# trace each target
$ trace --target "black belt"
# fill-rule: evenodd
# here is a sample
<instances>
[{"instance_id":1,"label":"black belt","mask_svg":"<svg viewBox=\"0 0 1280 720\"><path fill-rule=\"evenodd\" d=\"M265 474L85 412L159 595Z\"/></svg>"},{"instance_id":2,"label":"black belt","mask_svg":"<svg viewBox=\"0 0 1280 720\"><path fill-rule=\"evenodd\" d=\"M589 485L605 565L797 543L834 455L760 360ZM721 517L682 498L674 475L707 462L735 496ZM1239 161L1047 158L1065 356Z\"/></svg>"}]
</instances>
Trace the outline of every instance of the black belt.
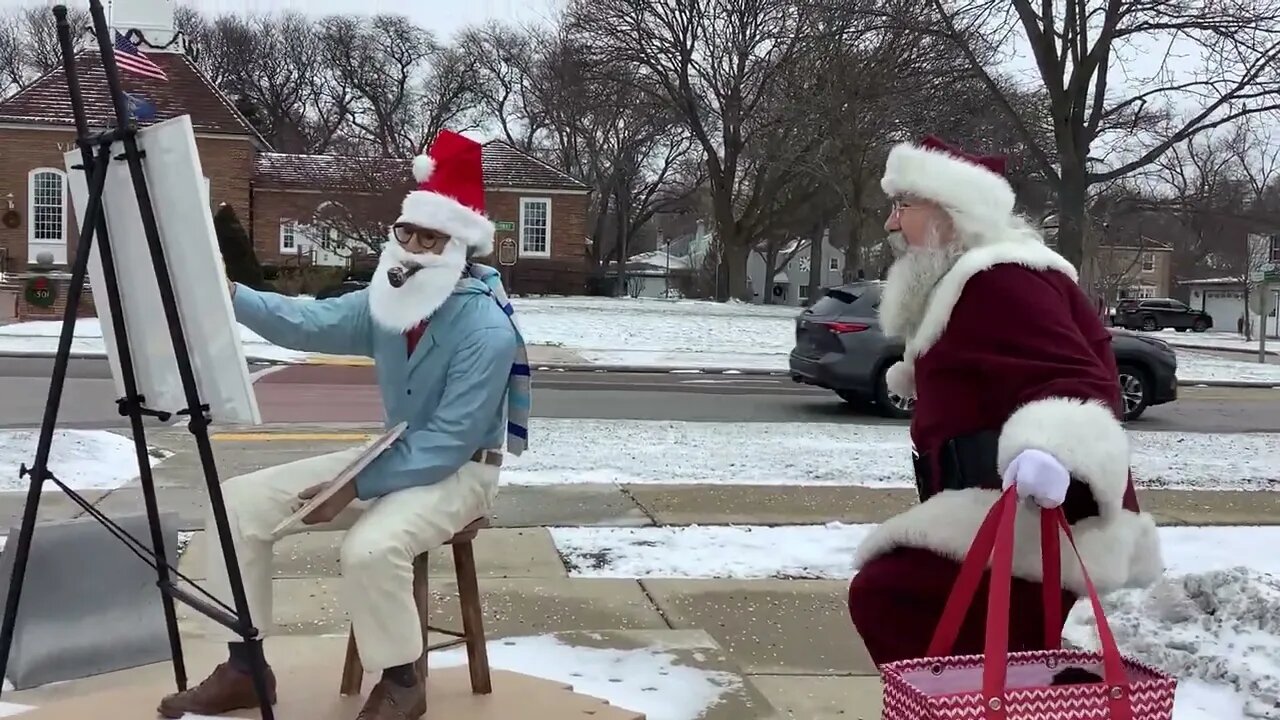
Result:
<instances>
[{"instance_id":1,"label":"black belt","mask_svg":"<svg viewBox=\"0 0 1280 720\"><path fill-rule=\"evenodd\" d=\"M913 460L918 494L922 503L941 491L974 488L1000 489L1002 485L998 467L998 449L999 433L992 431L985 431L954 438L943 443L935 453L921 454L913 451Z\"/></svg>"},{"instance_id":2,"label":"black belt","mask_svg":"<svg viewBox=\"0 0 1280 720\"><path fill-rule=\"evenodd\" d=\"M475 452L470 461L497 467L501 467L503 463L503 453L498 450L494 450L482 449Z\"/></svg>"}]
</instances>

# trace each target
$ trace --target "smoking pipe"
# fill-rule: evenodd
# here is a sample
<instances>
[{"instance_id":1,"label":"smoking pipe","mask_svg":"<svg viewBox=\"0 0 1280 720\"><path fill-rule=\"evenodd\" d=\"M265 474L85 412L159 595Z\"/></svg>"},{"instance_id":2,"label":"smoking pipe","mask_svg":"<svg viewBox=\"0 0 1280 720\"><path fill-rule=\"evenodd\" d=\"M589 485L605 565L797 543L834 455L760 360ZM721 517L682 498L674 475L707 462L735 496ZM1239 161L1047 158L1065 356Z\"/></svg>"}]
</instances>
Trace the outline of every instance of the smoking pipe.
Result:
<instances>
[{"instance_id":1,"label":"smoking pipe","mask_svg":"<svg viewBox=\"0 0 1280 720\"><path fill-rule=\"evenodd\" d=\"M416 263L407 268L402 265L397 265L392 267L387 270L387 276L389 284L395 288L400 288L406 283L408 279L425 267Z\"/></svg>"}]
</instances>

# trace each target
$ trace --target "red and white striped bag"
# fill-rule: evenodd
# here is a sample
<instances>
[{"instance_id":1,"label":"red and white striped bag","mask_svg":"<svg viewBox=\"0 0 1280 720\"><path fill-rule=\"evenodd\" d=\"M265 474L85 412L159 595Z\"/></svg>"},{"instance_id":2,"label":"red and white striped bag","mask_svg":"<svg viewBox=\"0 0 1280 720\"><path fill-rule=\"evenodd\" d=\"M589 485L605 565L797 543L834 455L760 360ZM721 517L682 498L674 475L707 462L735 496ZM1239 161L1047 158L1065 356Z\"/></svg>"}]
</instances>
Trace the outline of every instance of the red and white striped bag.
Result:
<instances>
[{"instance_id":1,"label":"red and white striped bag","mask_svg":"<svg viewBox=\"0 0 1280 720\"><path fill-rule=\"evenodd\" d=\"M1176 680L1158 670L1122 656L1104 616L1098 595L1086 569L1083 573L1097 623L1102 653L1061 650L1061 596L1059 527L1070 542L1076 558L1084 566L1061 508L1042 512L1042 525L1047 651L1008 653L1015 514L1019 500L1011 489L996 503L977 533L967 555L925 658L885 664L881 670L883 685L883 720L1172 720ZM978 588L989 557L992 561L984 655L949 656ZM1083 668L1103 678L1104 682L1052 686L1053 676L1067 666Z\"/></svg>"}]
</instances>

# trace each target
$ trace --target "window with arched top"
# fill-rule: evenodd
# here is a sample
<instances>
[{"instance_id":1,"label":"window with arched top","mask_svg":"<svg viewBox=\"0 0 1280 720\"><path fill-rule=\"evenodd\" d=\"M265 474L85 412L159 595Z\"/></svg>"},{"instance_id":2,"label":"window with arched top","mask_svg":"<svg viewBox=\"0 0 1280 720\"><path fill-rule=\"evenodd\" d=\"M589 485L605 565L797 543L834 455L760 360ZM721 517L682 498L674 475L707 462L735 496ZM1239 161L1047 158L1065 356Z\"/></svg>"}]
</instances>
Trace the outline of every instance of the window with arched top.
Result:
<instances>
[{"instance_id":1,"label":"window with arched top","mask_svg":"<svg viewBox=\"0 0 1280 720\"><path fill-rule=\"evenodd\" d=\"M55 263L65 264L67 260L67 230L66 226L67 186L65 171L54 168L43 167L30 170L28 177L28 262L34 262L41 253L47 252L51 254Z\"/></svg>"}]
</instances>

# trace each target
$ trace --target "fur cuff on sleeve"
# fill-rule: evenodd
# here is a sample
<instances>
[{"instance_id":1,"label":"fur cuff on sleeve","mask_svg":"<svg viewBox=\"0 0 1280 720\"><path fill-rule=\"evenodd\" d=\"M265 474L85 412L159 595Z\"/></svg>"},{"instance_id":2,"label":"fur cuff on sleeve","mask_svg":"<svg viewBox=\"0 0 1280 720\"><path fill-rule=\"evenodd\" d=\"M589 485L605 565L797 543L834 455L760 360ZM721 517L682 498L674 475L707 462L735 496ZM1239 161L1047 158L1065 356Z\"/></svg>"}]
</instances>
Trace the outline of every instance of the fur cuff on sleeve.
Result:
<instances>
[{"instance_id":1,"label":"fur cuff on sleeve","mask_svg":"<svg viewBox=\"0 0 1280 720\"><path fill-rule=\"evenodd\" d=\"M1002 475L1016 456L1023 450L1034 448L1051 454L1069 470L1073 478L1088 484L1103 518L1111 518L1121 511L1124 495L1128 485L1130 463L1128 442L1124 429L1111 410L1102 403L1074 398L1055 397L1031 402L1018 409L1003 426L999 440L998 463Z\"/></svg>"},{"instance_id":2,"label":"fur cuff on sleeve","mask_svg":"<svg viewBox=\"0 0 1280 720\"><path fill-rule=\"evenodd\" d=\"M895 395L902 398L914 398L916 394L914 366L904 361L899 361L889 368L886 373L885 380L888 390Z\"/></svg>"}]
</instances>

